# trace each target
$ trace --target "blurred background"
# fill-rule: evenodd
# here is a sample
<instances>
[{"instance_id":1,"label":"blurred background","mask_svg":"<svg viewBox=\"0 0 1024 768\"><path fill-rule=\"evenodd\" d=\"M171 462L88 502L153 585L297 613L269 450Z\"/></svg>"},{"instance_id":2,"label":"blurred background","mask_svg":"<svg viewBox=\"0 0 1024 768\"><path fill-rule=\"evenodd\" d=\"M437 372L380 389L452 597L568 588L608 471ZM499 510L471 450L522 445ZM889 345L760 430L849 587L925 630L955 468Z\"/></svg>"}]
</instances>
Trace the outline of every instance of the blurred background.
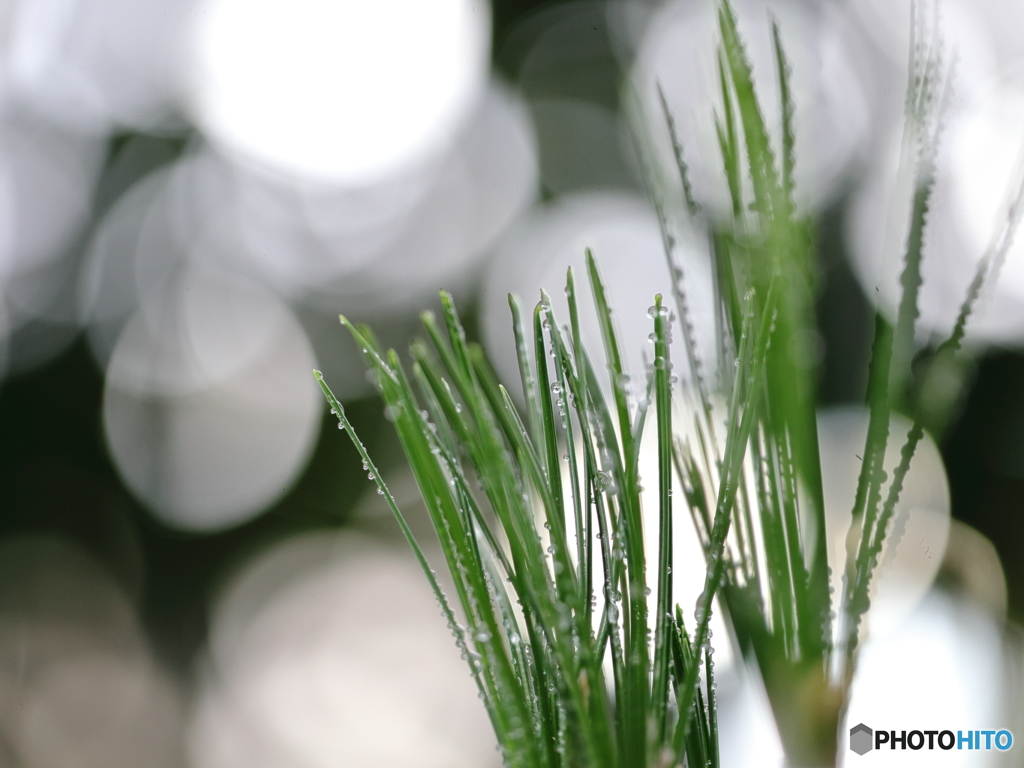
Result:
<instances>
[{"instance_id":1,"label":"blurred background","mask_svg":"<svg viewBox=\"0 0 1024 768\"><path fill-rule=\"evenodd\" d=\"M487 766L500 762L474 688L431 598L348 439L325 409L311 370L321 369L420 530L426 530L396 440L337 315L371 323L385 344L404 348L441 287L451 290L504 380L517 381L506 294L560 296L566 268L592 246L610 284L631 371L642 376L650 299L671 286L633 125L674 200L671 152L655 89L660 82L685 144L695 195L711 221L727 212L715 138L714 8L710 0L4 0L0 5L0 768ZM969 331L967 352L953 365L922 362L908 409L924 416L933 438L901 512L912 523L885 563L890 607L868 647L850 718L909 727L1014 727L1022 719L1024 567L1024 244L1020 239ZM820 369L821 428L842 542L845 486L861 436L873 305L892 313L897 294L899 228L907 213L896 168L910 37L909 0L736 0L771 127L779 123L768 19L777 17L794 73L798 206L818 223L820 332L804 350ZM936 19L955 67L926 252L919 340L925 350L950 329L966 287L1020 180L1024 124L1024 6L1015 0L944 1ZM726 748L730 765L769 765L780 753L758 688L739 665L722 679L723 723L755 736ZM713 332L707 239L681 231L676 241L702 340ZM996 758L947 755L975 766Z\"/></svg>"}]
</instances>

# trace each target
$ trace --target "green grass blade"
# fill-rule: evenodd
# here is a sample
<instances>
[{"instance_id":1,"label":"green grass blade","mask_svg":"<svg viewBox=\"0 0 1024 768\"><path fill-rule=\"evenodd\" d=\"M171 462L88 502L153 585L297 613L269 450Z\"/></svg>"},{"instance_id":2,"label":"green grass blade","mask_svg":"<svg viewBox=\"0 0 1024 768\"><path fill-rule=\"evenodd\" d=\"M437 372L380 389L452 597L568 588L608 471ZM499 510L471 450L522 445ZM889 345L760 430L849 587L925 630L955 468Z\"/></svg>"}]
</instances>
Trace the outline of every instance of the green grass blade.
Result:
<instances>
[{"instance_id":1,"label":"green grass blade","mask_svg":"<svg viewBox=\"0 0 1024 768\"><path fill-rule=\"evenodd\" d=\"M708 713L702 692L698 686L690 711L689 720L693 725L687 732L685 742L675 749L674 755L685 754L688 766L712 766L712 751L709 742L711 734L708 719ZM695 665L699 665L686 630L681 609L677 605L672 626L671 638L673 659L673 678L677 702L682 702L685 698L683 688L690 669ZM682 720L680 711L680 719L677 723L676 737L682 733L679 724Z\"/></svg>"},{"instance_id":2,"label":"green grass blade","mask_svg":"<svg viewBox=\"0 0 1024 768\"><path fill-rule=\"evenodd\" d=\"M908 97L907 138L911 146L917 147L915 169L916 184L911 209L911 219L900 280L901 296L895 327L891 327L880 317L876 322L875 346L872 352L869 429L865 447L865 454L855 499L854 520L861 522L861 536L855 562L847 572L843 607L844 635L843 669L846 675L851 674L854 655L858 646L861 621L870 604L869 589L876 538L885 536L885 529L879 527L883 515L880 510L882 487L886 479L882 464L888 440L888 424L894 401L901 396L903 382L909 377L922 277L921 267L930 202L935 182L935 160L938 147L938 117L930 114L933 109L941 109L948 96L938 102L934 90L940 86L938 55L934 49L918 43L912 69L920 70L921 76L913 85Z\"/></svg>"},{"instance_id":3,"label":"green grass blade","mask_svg":"<svg viewBox=\"0 0 1024 768\"><path fill-rule=\"evenodd\" d=\"M1024 215L1024 175L1010 198L1006 216L997 230L988 249L979 263L951 334L939 347L936 354L954 354L959 350L966 331L967 324L973 313L986 283L996 279L1016 236L1021 220Z\"/></svg>"},{"instance_id":4,"label":"green grass blade","mask_svg":"<svg viewBox=\"0 0 1024 768\"><path fill-rule=\"evenodd\" d=\"M586 367L578 363L575 377L568 371L565 378L572 389L572 397L584 445L585 471L585 487L588 493L588 499L594 498L594 504L588 503L584 505L582 519L577 522L577 532L585 543L579 556L582 587L587 595L594 595L593 575L594 571L593 560L592 533L594 507L599 503L600 492L596 490L598 467L594 454L590 427L591 407L587 382ZM570 315L570 334L573 358L578 361L582 360L583 350L573 268L567 269L566 292ZM593 600L587 599L585 607L585 619L588 626L592 624ZM563 357L563 365L569 361Z\"/></svg>"},{"instance_id":5,"label":"green grass blade","mask_svg":"<svg viewBox=\"0 0 1024 768\"><path fill-rule=\"evenodd\" d=\"M654 369L658 447L659 514L658 590L655 625L654 666L651 698L656 740L660 744L666 735L669 686L669 634L671 626L673 599L672 594L673 530L672 480L673 476L672 455L673 451L671 385L671 362L669 343L671 330L668 309L662 304L662 296L655 297L655 354Z\"/></svg>"},{"instance_id":6,"label":"green grass blade","mask_svg":"<svg viewBox=\"0 0 1024 768\"><path fill-rule=\"evenodd\" d=\"M724 52L719 51L717 64L723 108L723 117L715 116L716 131L732 205L733 218L739 220L745 210L743 195L740 152L734 108L733 92L730 86Z\"/></svg>"},{"instance_id":7,"label":"green grass blade","mask_svg":"<svg viewBox=\"0 0 1024 768\"><path fill-rule=\"evenodd\" d=\"M505 646L498 638L499 623L491 611L492 603L483 577L471 567L477 552L469 541L457 503L458 497L449 493L448 482L430 449L428 434L407 382L403 379L397 357L393 352L386 361L372 348L372 343L350 325L357 342L367 353L368 361L379 369L377 379L383 397L402 436L407 454L439 536L444 554L470 628L464 633L470 640L464 649L471 666L478 668L484 696L489 702L496 733L504 749L516 751L518 764L527 765L535 762L529 758L535 749L525 743L521 735L529 716L527 703L512 670Z\"/></svg>"},{"instance_id":8,"label":"green grass blade","mask_svg":"<svg viewBox=\"0 0 1024 768\"><path fill-rule=\"evenodd\" d=\"M561 399L561 385L550 383L547 360L547 349L544 332L546 323L550 328L550 300L545 296L534 310L534 344L538 397L541 409L543 441L543 466L553 502L546 521L551 537L552 556L555 562L556 577L564 583L562 599L575 608L580 609L575 593L575 570L570 560L562 491L561 463L559 459L556 406L552 397L553 392Z\"/></svg>"},{"instance_id":9,"label":"green grass blade","mask_svg":"<svg viewBox=\"0 0 1024 768\"><path fill-rule=\"evenodd\" d=\"M718 731L717 688L715 678L715 663L713 657L713 649L709 646L705 654L705 675L707 695L707 723L706 728L709 757L707 765L711 768L719 768L721 763L720 756Z\"/></svg>"},{"instance_id":10,"label":"green grass blade","mask_svg":"<svg viewBox=\"0 0 1024 768\"><path fill-rule=\"evenodd\" d=\"M785 298L780 302L775 341L767 362L768 399L773 406L765 415L780 454L777 462L782 471L781 498L789 521L786 527L799 626L798 656L823 658L831 641L827 551L825 536L824 499L814 415L815 399L813 370L795 362L791 350L814 328L813 303L813 255L808 227L795 221L792 199L793 157L792 103L789 93L789 70L777 25L772 29L782 101L783 122L782 175L781 180L753 82L753 72L729 1L723 0L718 14L725 62L740 115L754 197L753 209L760 215L761 257L750 261L750 282L764 292L776 269L783 271ZM797 478L807 491L802 501L796 495ZM805 558L810 562L810 574L804 564Z\"/></svg>"},{"instance_id":11,"label":"green grass blade","mask_svg":"<svg viewBox=\"0 0 1024 768\"><path fill-rule=\"evenodd\" d=\"M626 672L622 692L624 754L630 759L628 764L642 768L646 765L647 743L646 723L650 692L650 654L648 644L648 616L645 575L646 570L637 463L631 460L636 450L633 435L626 389L626 381L605 289L592 253L587 250L587 261L592 291L604 342L616 407L622 451L625 461L624 484L620 489L619 498L625 531L624 537L629 566L625 569L626 587L623 592L625 656Z\"/></svg>"},{"instance_id":12,"label":"green grass blade","mask_svg":"<svg viewBox=\"0 0 1024 768\"><path fill-rule=\"evenodd\" d=\"M682 188L686 207L691 217L697 217L700 213L700 207L695 200L689 176L688 166L685 160L683 144L678 134L674 117L668 104L662 85L658 81L657 90L662 113L668 130L674 157Z\"/></svg>"},{"instance_id":13,"label":"green grass blade","mask_svg":"<svg viewBox=\"0 0 1024 768\"><path fill-rule=\"evenodd\" d=\"M765 365L771 332L776 316L776 284L773 280L764 303L759 328L754 339L754 315L748 312L741 337L739 358L744 392L739 385L734 390L729 412L729 423L714 521L710 539L710 547L705 585L697 606L697 621L694 637L695 654L699 656L708 640L712 601L722 582L726 566L724 551L745 454L759 406L761 388L764 382ZM689 727L690 709L697 687L699 664L694 664L687 672L679 705L681 713L674 744L677 753L685 741Z\"/></svg>"},{"instance_id":14,"label":"green grass blade","mask_svg":"<svg viewBox=\"0 0 1024 768\"><path fill-rule=\"evenodd\" d=\"M792 73L791 66L785 54L778 22L772 19L772 36L780 93L782 124L782 192L788 208L787 215L792 215L794 208L793 199L795 160L795 143L793 123L794 107L791 94L790 81Z\"/></svg>"},{"instance_id":15,"label":"green grass blade","mask_svg":"<svg viewBox=\"0 0 1024 768\"><path fill-rule=\"evenodd\" d=\"M436 576L416 538L377 468L347 417L345 410L328 386L319 371L314 371L315 378L323 392L333 414L338 418L339 424L348 434L368 471L372 475L379 492L384 498L409 546L426 578L428 583L455 638L457 646L464 651L468 648L465 635ZM496 716L493 711L493 702L488 698L478 667L470 665L472 675L483 697L493 722Z\"/></svg>"},{"instance_id":16,"label":"green grass blade","mask_svg":"<svg viewBox=\"0 0 1024 768\"><path fill-rule=\"evenodd\" d=\"M864 527L873 522L870 531L862 531L861 548L852 577L855 581L850 587L847 646L856 649L860 620L869 607L868 595L873 572L889 532L889 527L901 494L904 481L917 447L924 435L923 425L918 417L914 422L900 451L900 458L877 520L871 521L869 513L865 515ZM952 332L939 347L936 354L952 356L959 350L970 318L987 279L996 274L1012 243L1024 209L1024 182L1020 182L1010 199L1006 218L997 229L990 245L980 262L960 308ZM934 146L924 148L924 182L915 195L911 233L908 239L908 256L906 272L910 270L912 258L918 262L915 270L920 271L920 253L923 249L923 235L930 191L934 183ZM906 327L910 327L911 343L913 322L916 317L916 293L920 286L920 276L912 274L901 279L905 298L908 292L915 293L911 299L901 300L899 318L904 324L903 344L908 344ZM869 511L880 502L880 489L885 480L884 472L880 469L882 457L878 455L878 442L884 455L884 442L877 440L872 461L876 482L869 489L873 497L862 503L862 491L859 483L857 502L865 504ZM899 348L900 328L898 324L896 329L887 331L893 338L892 346ZM890 376L885 383L890 386L895 376ZM847 658L852 661L852 651L847 650ZM874 408L870 429L874 427ZM877 322L885 328L884 319ZM937 134L931 141L937 142Z\"/></svg>"},{"instance_id":17,"label":"green grass blade","mask_svg":"<svg viewBox=\"0 0 1024 768\"><path fill-rule=\"evenodd\" d=\"M719 27L727 70L738 108L740 123L742 127L754 196L753 208L769 219L780 210L780 185L774 157L764 120L754 88L752 68L738 30L734 11L729 0L721 0L719 8Z\"/></svg>"},{"instance_id":18,"label":"green grass blade","mask_svg":"<svg viewBox=\"0 0 1024 768\"><path fill-rule=\"evenodd\" d=\"M755 434L752 443L752 449L762 471L757 473L761 528L772 610L773 631L778 636L783 648L791 653L797 649L797 629L798 621L791 568L782 507L780 487L781 481L776 459L776 453L771 446L773 437L770 433L763 436L766 444L763 451L760 436Z\"/></svg>"}]
</instances>

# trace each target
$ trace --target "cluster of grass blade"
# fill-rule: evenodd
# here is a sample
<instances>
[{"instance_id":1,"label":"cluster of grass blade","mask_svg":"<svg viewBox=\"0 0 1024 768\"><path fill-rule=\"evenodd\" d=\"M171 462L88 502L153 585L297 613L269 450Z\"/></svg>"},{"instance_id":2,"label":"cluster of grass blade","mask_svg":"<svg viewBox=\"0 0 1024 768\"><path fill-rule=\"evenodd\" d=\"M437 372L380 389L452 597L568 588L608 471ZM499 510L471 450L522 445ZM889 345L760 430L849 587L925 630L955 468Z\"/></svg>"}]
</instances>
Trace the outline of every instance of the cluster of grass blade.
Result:
<instances>
[{"instance_id":1,"label":"cluster of grass blade","mask_svg":"<svg viewBox=\"0 0 1024 768\"><path fill-rule=\"evenodd\" d=\"M720 593L744 653L756 660L765 682L789 762L795 765L834 765L838 731L853 674L863 618L870 605L870 586L883 546L899 536L892 523L907 472L925 429L915 418L890 482L883 469L891 419L911 374L924 239L943 112L949 91L949 73L936 32L935 11L915 3L903 163L913 178L909 233L902 249L901 299L895 325L878 312L867 398L870 422L853 510L853 526L861 531L856 556L847 565L838 615L832 609L825 532L822 481L815 420L814 364L801 349L814 334L814 246L809 222L799 219L793 203L794 145L788 66L777 26L772 28L782 109L781 150L776 157L754 86L752 69L728 0L719 3L721 112L716 115L719 143L732 203L732 222L706 221L693 200L682 149L664 96L662 106L681 178L685 210L698 225L711 231L721 316L718 358L725 363L719 380L731 397L723 442L703 378L692 376L688 399L695 404L695 427L689 438L676 438L674 458L710 564L700 612L710 610L711 596ZM1024 209L1024 185L1012 197L1007 218L978 267L951 335L937 348L936 356L951 356L959 349L967 324L985 282L998 272ZM655 204L665 232L666 251L674 274L678 276L664 203L655 190ZM692 370L700 370L690 327L683 323ZM686 296L680 280L674 293L681 316L686 317ZM751 344L754 328L769 329ZM705 621L696 629L698 646Z\"/></svg>"},{"instance_id":2,"label":"cluster of grass blade","mask_svg":"<svg viewBox=\"0 0 1024 768\"><path fill-rule=\"evenodd\" d=\"M672 116L661 98L683 188L683 211L711 233L717 302L717 385L701 365L666 205L652 189L675 282L673 292L691 375L676 389L668 350L675 316L658 296L651 311L655 357L645 400L630 398L607 297L593 257L588 252L588 276L608 364L609 402L582 342L575 278L567 274L568 324L560 325L545 294L527 319L510 296L526 408L522 413L496 379L479 345L468 343L450 297L443 293L444 322L423 316L429 342L413 342L411 379L394 351L382 351L369 328L348 325L367 361L423 496L456 590L457 604L449 602L385 484L326 383L316 374L341 427L346 428L424 569L487 707L506 765L532 767L718 766L717 712L709 625L716 597L722 601L744 655L757 661L791 765L832 765L877 561L889 538L903 482L925 429L918 418L907 436L891 480L883 470L890 420L911 375L924 238L942 116L949 80L931 17L916 4L904 163L914 177L909 233L902 251L901 301L894 324L878 313L867 397L870 421L853 511L857 553L846 565L841 602L832 606L816 416L814 343L815 250L811 223L799 217L793 201L795 155L789 69L778 28L772 26L782 117L780 148L774 150L755 88L753 73L729 0L720 0L718 138L734 214L730 222L706 221L693 197ZM672 595L672 529L689 516L708 559L691 633ZM954 329L935 355L955 354L985 282L998 272L1024 209L1023 184L969 288ZM654 401L658 454L658 525L647 532L642 521L639 451L650 401ZM657 563L645 563L645 534L657 537ZM673 412L688 419L680 430Z\"/></svg>"},{"instance_id":3,"label":"cluster of grass blade","mask_svg":"<svg viewBox=\"0 0 1024 768\"><path fill-rule=\"evenodd\" d=\"M944 61L944 49L938 33L938 7L915 2L912 23L912 55L905 118L902 165L914 180L909 230L904 248L901 299L894 326L879 313L876 318L868 396L870 419L853 511L855 522L861 529L856 558L846 566L837 663L841 684L848 685L854 671L862 621L870 606L870 584L884 546L894 545L892 525L903 484L924 431L923 415L918 413L900 451L900 458L889 479L882 466L889 439L889 418L894 409L903 405L914 352L923 252L931 197L936 179L936 159L943 123L950 98L953 67ZM1024 179L1010 195L1005 218L994 234L962 302L952 331L934 350L934 358L952 357L960 350L969 320L981 296L983 287L997 276L1012 243L1024 209Z\"/></svg>"},{"instance_id":4,"label":"cluster of grass blade","mask_svg":"<svg viewBox=\"0 0 1024 768\"><path fill-rule=\"evenodd\" d=\"M627 397L619 350L604 289L592 256L587 263L594 302L601 324L614 401L607 403L581 339L574 276L568 273L569 324L559 326L546 295L533 311L532 334L523 326L518 304L511 300L527 405L525 417L495 378L479 346L467 342L450 297L443 293L444 323L423 315L430 343L414 342L411 380L394 351L380 350L369 328L348 326L369 364L423 496L457 592L457 610L449 603L390 493L326 383L317 377L341 426L346 428L420 561L479 688L507 765L532 767L677 765L684 757L690 765L718 766L717 722L713 665L699 650L708 643L706 620L690 636L671 589L673 440L669 310L658 296L651 310L655 356L650 385L655 403L659 464L658 561L649 584L640 503L639 450L647 412ZM656 586L652 643L649 599Z\"/></svg>"},{"instance_id":5,"label":"cluster of grass blade","mask_svg":"<svg viewBox=\"0 0 1024 768\"><path fill-rule=\"evenodd\" d=\"M717 291L722 315L718 355L724 366L719 380L730 396L724 436L705 388L698 381L695 429L689 438L675 440L675 460L708 557L709 570L698 618L711 608L711 597L720 591L743 651L755 657L762 671L790 761L825 765L834 759L839 702L829 694L826 673L831 644L829 579L822 484L815 417L814 362L806 349L814 330L814 250L809 223L798 218L793 200L794 146L788 65L777 26L773 30L783 116L781 152L775 155L755 89L752 68L728 1L719 5L721 111L716 115L719 143L733 208L732 224L712 226ZM666 116L685 190L689 190L681 147L666 106ZM684 313L686 294L678 283L675 298ZM689 202L686 210L700 216Z\"/></svg>"}]
</instances>

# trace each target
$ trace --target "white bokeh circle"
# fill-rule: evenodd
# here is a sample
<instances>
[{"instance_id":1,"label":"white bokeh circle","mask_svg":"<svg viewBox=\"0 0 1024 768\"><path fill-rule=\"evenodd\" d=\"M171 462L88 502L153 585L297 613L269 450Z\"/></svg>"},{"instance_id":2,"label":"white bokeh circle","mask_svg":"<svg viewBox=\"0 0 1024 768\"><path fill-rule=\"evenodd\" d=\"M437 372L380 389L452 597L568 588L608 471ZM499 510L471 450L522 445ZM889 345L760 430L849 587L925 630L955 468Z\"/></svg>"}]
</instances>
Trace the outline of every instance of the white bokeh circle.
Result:
<instances>
[{"instance_id":1,"label":"white bokeh circle","mask_svg":"<svg viewBox=\"0 0 1024 768\"><path fill-rule=\"evenodd\" d=\"M272 294L254 285L193 273L181 276L128 321L110 358L103 403L103 424L112 459L125 484L163 521L172 527L193 531L216 531L244 523L265 509L291 485L310 456L319 428L322 399L311 374L316 362L306 336L291 312Z\"/></svg>"},{"instance_id":2,"label":"white bokeh circle","mask_svg":"<svg viewBox=\"0 0 1024 768\"><path fill-rule=\"evenodd\" d=\"M371 183L416 162L447 142L484 88L489 65L490 11L486 0L378 0L368 3L357 0L208 0L197 7L186 53L185 94L193 117L204 132L216 142L242 156L287 173L357 185Z\"/></svg>"},{"instance_id":3,"label":"white bokeh circle","mask_svg":"<svg viewBox=\"0 0 1024 768\"><path fill-rule=\"evenodd\" d=\"M210 637L210 674L203 682L191 731L191 763L198 768L233 768L287 765L302 768L355 765L371 768L464 768L500 765L494 735L469 673L415 559L402 542L398 550L382 540L350 530L335 534L315 533L280 542L236 575L215 605Z\"/></svg>"}]
</instances>

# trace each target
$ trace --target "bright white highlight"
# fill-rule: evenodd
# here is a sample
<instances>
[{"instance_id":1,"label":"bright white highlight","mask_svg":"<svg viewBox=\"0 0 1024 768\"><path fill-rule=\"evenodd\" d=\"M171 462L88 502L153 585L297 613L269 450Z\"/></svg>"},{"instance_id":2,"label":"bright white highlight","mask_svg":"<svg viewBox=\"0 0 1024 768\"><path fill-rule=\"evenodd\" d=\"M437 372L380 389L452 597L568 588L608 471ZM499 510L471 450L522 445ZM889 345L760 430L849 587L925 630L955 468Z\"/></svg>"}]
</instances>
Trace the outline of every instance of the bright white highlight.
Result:
<instances>
[{"instance_id":1,"label":"bright white highlight","mask_svg":"<svg viewBox=\"0 0 1024 768\"><path fill-rule=\"evenodd\" d=\"M212 139L253 160L285 172L353 184L369 183L418 161L443 145L465 117L484 86L489 62L490 13L485 0L373 0L210 0L197 11L187 79L191 110L198 124Z\"/></svg>"}]
</instances>

